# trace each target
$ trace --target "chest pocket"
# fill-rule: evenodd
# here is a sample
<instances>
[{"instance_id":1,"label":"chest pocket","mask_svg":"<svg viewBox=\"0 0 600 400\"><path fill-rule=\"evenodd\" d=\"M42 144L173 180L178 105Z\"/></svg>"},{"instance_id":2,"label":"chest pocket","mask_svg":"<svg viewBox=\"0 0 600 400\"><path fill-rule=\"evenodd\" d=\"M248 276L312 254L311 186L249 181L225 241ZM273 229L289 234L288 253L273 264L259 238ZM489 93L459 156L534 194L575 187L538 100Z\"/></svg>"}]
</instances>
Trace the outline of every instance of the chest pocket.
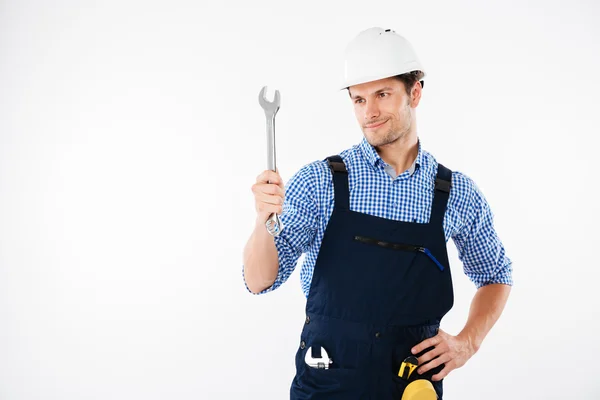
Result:
<instances>
[{"instance_id":1,"label":"chest pocket","mask_svg":"<svg viewBox=\"0 0 600 400\"><path fill-rule=\"evenodd\" d=\"M444 266L434 257L430 250L422 246L417 246L409 244L402 243L398 243L383 241L373 238L362 236L354 236L354 240L364 243L378 246L395 250L407 251L412 252L420 252L426 254L440 270L440 271L444 271Z\"/></svg>"}]
</instances>

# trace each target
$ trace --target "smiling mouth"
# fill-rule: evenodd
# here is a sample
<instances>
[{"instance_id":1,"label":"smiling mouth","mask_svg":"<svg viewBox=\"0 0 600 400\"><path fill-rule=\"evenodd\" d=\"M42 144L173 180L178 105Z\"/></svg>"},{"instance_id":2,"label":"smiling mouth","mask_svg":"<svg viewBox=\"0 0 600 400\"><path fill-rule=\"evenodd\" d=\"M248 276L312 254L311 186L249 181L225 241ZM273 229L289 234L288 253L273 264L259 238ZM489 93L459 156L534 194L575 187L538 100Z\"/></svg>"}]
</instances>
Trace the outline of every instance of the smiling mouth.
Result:
<instances>
[{"instance_id":1,"label":"smiling mouth","mask_svg":"<svg viewBox=\"0 0 600 400\"><path fill-rule=\"evenodd\" d=\"M384 121L380 123L372 125L367 125L366 128L369 129L373 129L378 127L386 123L389 120L385 120L387 121Z\"/></svg>"},{"instance_id":2,"label":"smiling mouth","mask_svg":"<svg viewBox=\"0 0 600 400\"><path fill-rule=\"evenodd\" d=\"M369 129L378 128L382 125L389 121L387 118L385 121L377 123L378 124L372 125L367 125L366 128Z\"/></svg>"}]
</instances>

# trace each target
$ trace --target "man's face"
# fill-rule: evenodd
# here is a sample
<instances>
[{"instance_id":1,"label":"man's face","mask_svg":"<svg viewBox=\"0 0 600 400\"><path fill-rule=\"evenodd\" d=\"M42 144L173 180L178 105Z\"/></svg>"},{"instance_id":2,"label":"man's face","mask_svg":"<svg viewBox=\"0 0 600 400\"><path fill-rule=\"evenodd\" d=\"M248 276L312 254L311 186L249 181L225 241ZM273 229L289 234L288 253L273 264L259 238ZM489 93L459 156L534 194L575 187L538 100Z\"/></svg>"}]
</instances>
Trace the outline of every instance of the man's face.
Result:
<instances>
[{"instance_id":1,"label":"man's face","mask_svg":"<svg viewBox=\"0 0 600 400\"><path fill-rule=\"evenodd\" d=\"M402 82L393 77L352 86L348 89L353 103L355 115L368 142L374 146L381 146L392 143L407 136L411 130L413 119L413 107L417 106L420 95L420 85L416 84L413 90L413 102L407 94Z\"/></svg>"}]
</instances>

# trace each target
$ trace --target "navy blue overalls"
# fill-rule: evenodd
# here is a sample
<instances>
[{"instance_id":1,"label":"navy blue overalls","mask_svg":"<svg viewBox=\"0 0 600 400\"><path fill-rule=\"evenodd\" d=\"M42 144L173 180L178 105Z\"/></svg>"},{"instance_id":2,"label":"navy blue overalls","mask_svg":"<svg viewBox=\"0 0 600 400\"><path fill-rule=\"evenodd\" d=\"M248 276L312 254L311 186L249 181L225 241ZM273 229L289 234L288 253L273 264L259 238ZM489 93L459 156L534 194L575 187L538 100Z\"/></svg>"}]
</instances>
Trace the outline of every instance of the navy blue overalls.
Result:
<instances>
[{"instance_id":1,"label":"navy blue overalls","mask_svg":"<svg viewBox=\"0 0 600 400\"><path fill-rule=\"evenodd\" d=\"M295 360L297 371L290 388L290 399L335 400L371 399L376 400L400 400L406 385L416 379L429 379L444 368L443 364L420 376L415 369L408 381L397 376L402 360L411 355L411 348L420 342L437 334L442 317L452 308L454 299L443 225L443 220L451 185L451 171L439 163L430 219L426 224L391 220L349 210L348 172L342 158L336 155L326 158L333 175L335 201L333 212L326 228L318 256L306 305L306 315ZM318 369L306 365L305 356L310 347L312 357L321 357L321 346L332 360L328 369ZM438 398L442 400L442 380L433 382Z\"/></svg>"}]
</instances>

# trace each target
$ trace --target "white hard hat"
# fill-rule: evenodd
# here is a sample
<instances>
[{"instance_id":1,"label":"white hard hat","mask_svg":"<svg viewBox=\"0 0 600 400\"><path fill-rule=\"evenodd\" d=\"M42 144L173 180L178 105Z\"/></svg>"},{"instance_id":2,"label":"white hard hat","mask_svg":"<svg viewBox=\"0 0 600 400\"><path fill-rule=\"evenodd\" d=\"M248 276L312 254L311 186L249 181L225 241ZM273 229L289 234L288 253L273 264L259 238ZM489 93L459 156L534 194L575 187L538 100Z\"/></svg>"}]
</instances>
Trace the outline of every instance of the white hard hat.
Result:
<instances>
[{"instance_id":1,"label":"white hard hat","mask_svg":"<svg viewBox=\"0 0 600 400\"><path fill-rule=\"evenodd\" d=\"M373 27L360 32L348 45L344 53L342 78L340 84L342 90L353 85L386 78L418 70L426 73L412 46L405 38L391 30L378 27Z\"/></svg>"}]
</instances>

